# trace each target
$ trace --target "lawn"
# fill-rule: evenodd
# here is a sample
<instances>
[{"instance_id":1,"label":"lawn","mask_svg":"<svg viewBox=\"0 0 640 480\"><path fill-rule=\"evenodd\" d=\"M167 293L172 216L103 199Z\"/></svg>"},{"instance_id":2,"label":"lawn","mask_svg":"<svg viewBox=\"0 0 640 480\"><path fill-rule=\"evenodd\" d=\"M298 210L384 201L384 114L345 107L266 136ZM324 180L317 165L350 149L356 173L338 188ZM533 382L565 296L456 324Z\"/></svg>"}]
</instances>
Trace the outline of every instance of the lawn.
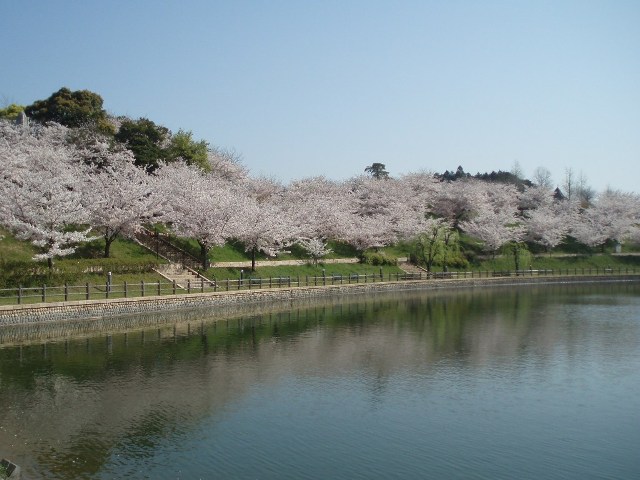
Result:
<instances>
[{"instance_id":1,"label":"lawn","mask_svg":"<svg viewBox=\"0 0 640 480\"><path fill-rule=\"evenodd\" d=\"M118 239L111 245L111 259L103 259L104 241L98 240L80 246L73 255L55 261L56 272L50 275L43 262L35 262L31 259L37 251L30 243L17 240L7 230L0 229L0 288L13 288L19 285L41 288L43 284L61 286L65 284L81 287L90 284L95 291L106 283L108 270L112 272L112 284L140 285L141 281L148 284L166 281L151 269L158 264L166 262L136 243L125 239ZM376 266L358 263L335 264L331 263L321 263L314 265L303 250L295 245L278 256L277 260L306 260L304 265L262 266L252 272L249 267L251 258L240 244L232 243L211 249L210 257L213 262L246 262L247 266L243 268L224 268L216 267L208 269L204 274L209 279L218 281L254 278L303 278L382 274L385 278L403 271L397 266ZM640 269L640 256L629 255L585 254L570 255L562 254L532 254L526 251L520 258L520 269L551 270L571 270L605 268ZM515 269L514 258L508 255L477 257L463 268L449 267L448 271L502 271ZM333 250L326 258L355 258L358 254L353 248L345 244L333 242L328 246ZM389 257L408 257L411 250L411 244L401 243L381 250ZM180 247L195 254L200 251L196 241L181 239L174 239ZM257 260L274 260L262 254L257 256ZM435 266L433 272L443 271L441 266Z\"/></svg>"}]
</instances>

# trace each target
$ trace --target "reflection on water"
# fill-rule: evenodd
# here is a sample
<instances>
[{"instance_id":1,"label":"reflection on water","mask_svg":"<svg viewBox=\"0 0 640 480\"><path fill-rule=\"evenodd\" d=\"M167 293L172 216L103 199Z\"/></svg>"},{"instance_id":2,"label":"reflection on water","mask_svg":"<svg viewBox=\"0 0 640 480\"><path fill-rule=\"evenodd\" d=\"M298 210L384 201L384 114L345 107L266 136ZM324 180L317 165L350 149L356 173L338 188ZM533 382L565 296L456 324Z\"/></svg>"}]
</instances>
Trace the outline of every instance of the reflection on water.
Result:
<instances>
[{"instance_id":1,"label":"reflection on water","mask_svg":"<svg viewBox=\"0 0 640 480\"><path fill-rule=\"evenodd\" d=\"M341 302L296 306L285 312L260 314L212 322L204 312L194 312L171 326L160 318L127 332L1 348L0 355L0 455L21 465L26 478L424 478L634 478L640 473L640 285L623 284L432 291L341 298Z\"/></svg>"}]
</instances>

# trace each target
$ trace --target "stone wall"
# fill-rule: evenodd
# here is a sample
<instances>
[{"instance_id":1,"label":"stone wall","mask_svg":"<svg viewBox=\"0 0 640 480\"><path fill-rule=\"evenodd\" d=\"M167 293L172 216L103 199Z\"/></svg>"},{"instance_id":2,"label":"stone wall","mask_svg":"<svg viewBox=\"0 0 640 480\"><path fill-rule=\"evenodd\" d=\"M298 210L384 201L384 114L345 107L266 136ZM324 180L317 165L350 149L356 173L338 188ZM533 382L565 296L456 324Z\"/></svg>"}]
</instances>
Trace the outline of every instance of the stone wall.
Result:
<instances>
[{"instance_id":1,"label":"stone wall","mask_svg":"<svg viewBox=\"0 0 640 480\"><path fill-rule=\"evenodd\" d=\"M610 276L522 277L445 280L428 280L397 282L388 282L310 287L299 287L228 292L204 293L158 296L122 299L111 299L5 306L0 306L0 327L58 322L68 322L82 320L98 320L115 317L195 309L210 308L227 315L242 314L244 309L257 305L273 302L289 302L299 299L348 295L379 291L421 290L455 288L472 288L478 286L505 285L520 285L548 283L640 282L640 275L622 275Z\"/></svg>"}]
</instances>

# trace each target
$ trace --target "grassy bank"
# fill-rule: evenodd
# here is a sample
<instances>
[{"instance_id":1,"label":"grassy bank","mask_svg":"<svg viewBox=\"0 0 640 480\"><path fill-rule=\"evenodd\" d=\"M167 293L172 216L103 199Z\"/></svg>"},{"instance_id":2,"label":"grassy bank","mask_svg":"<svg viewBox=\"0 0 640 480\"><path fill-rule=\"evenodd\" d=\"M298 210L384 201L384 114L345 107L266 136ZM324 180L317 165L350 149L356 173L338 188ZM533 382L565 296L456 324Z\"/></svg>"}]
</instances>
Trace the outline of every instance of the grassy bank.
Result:
<instances>
[{"instance_id":1,"label":"grassy bank","mask_svg":"<svg viewBox=\"0 0 640 480\"><path fill-rule=\"evenodd\" d=\"M54 271L49 272L44 262L33 262L32 257L38 252L30 243L17 240L8 231L0 229L0 288L13 288L19 286L68 285L97 285L106 283L107 272L112 271L112 283L150 283L163 281L162 277L153 272L153 268L165 261L134 242L121 239L115 241L111 248L111 258L103 259L104 241L100 240L81 245L74 254L67 258L56 260ZM210 256L214 266L203 273L207 278L219 280L246 278L286 278L382 274L386 276L403 272L396 266L377 266L365 264L312 264L307 255L299 246L293 246L278 256L276 260L306 260L305 265L262 266L250 272L251 255L240 244L231 243L221 247L212 248ZM535 254L525 251L520 254L520 269L553 270L611 268L640 268L640 256L585 253ZM467 248L471 260L463 266L449 266L448 271L506 271L515 269L514 257L506 254L493 257L484 257ZM329 245L332 251L326 258L351 258L357 256L357 252L348 245L334 242ZM402 243L381 250L389 257L408 257L413 248L410 244ZM199 251L197 243L192 240L174 238L175 244L197 256ZM246 262L245 268L221 268L215 266L215 262ZM257 255L256 260L274 260L264 255ZM442 271L443 267L438 265L433 268L434 272Z\"/></svg>"},{"instance_id":2,"label":"grassy bank","mask_svg":"<svg viewBox=\"0 0 640 480\"><path fill-rule=\"evenodd\" d=\"M616 268L640 268L640 256L636 255L618 255L604 254L582 255L566 255L560 254L556 255L542 254L521 259L520 264L520 269L538 269L557 270L561 269ZM486 259L474 262L469 265L469 271L515 270L515 262L513 257L505 256Z\"/></svg>"}]
</instances>

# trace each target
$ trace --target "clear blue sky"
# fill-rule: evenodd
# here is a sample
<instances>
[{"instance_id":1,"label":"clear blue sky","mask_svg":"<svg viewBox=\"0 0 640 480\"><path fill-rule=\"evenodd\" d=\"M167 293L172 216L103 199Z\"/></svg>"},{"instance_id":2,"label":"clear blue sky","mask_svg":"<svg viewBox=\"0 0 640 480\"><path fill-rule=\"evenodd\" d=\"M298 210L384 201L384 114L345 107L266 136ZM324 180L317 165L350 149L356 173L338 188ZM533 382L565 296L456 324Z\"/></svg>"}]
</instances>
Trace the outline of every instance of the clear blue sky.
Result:
<instances>
[{"instance_id":1,"label":"clear blue sky","mask_svg":"<svg viewBox=\"0 0 640 480\"><path fill-rule=\"evenodd\" d=\"M510 170L516 160L528 177L538 165L551 169L555 183L561 184L566 167L583 174L597 191L610 187L640 193L640 0L518 1L351 1L347 0L247 1L133 0L121 1L3 0L0 5L0 39L3 46L0 103L29 104L63 87L99 92L109 113L148 118L175 131L181 128L215 145L236 150L254 175L267 175L286 181L320 174L339 180L359 174L373 162L384 163L392 175L425 169L441 172L462 165L467 172Z\"/></svg>"}]
</instances>

